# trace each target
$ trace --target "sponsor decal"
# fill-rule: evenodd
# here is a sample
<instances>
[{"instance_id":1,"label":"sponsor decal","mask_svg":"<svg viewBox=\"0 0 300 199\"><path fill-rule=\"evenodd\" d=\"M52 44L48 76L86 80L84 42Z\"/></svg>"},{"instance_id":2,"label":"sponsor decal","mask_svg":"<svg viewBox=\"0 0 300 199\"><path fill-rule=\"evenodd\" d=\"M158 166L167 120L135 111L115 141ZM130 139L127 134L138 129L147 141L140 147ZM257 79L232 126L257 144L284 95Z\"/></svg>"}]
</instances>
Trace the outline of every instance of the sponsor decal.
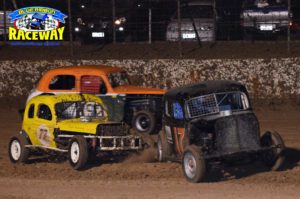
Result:
<instances>
[{"instance_id":1,"label":"sponsor decal","mask_svg":"<svg viewBox=\"0 0 300 199\"><path fill-rule=\"evenodd\" d=\"M47 7L41 7L35 6L37 7L29 7L23 8L16 10L9 14L10 21L15 25L9 28L9 41L28 41L30 42L35 41L63 41L63 37L65 28L63 25L65 24L65 19L67 16L59 10Z\"/></svg>"},{"instance_id":2,"label":"sponsor decal","mask_svg":"<svg viewBox=\"0 0 300 199\"><path fill-rule=\"evenodd\" d=\"M42 124L37 128L36 135L41 144L45 146L49 146L51 141L50 138L50 133L49 129L46 125Z\"/></svg>"},{"instance_id":3,"label":"sponsor decal","mask_svg":"<svg viewBox=\"0 0 300 199\"><path fill-rule=\"evenodd\" d=\"M184 150L184 143L185 129L183 128L179 128L175 127L173 128L175 140L177 153L178 153L182 154Z\"/></svg>"}]
</instances>

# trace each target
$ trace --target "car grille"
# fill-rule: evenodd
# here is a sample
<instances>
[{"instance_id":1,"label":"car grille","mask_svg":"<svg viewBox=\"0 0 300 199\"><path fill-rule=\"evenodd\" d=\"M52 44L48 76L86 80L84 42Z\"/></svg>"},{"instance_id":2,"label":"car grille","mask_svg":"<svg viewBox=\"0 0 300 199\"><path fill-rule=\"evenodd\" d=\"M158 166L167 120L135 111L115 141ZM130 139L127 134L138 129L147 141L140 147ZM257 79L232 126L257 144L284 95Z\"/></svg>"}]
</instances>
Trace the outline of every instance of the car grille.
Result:
<instances>
[{"instance_id":1,"label":"car grille","mask_svg":"<svg viewBox=\"0 0 300 199\"><path fill-rule=\"evenodd\" d=\"M248 114L242 114L234 116L224 117L217 120L215 124L216 140L216 146L218 151L224 153L232 153L240 151L255 150L260 147L259 140L259 125L258 121L256 117L252 112Z\"/></svg>"},{"instance_id":2,"label":"car grille","mask_svg":"<svg viewBox=\"0 0 300 199\"><path fill-rule=\"evenodd\" d=\"M123 124L100 124L97 129L97 135L102 136L123 136L127 134L127 129L125 125Z\"/></svg>"}]
</instances>

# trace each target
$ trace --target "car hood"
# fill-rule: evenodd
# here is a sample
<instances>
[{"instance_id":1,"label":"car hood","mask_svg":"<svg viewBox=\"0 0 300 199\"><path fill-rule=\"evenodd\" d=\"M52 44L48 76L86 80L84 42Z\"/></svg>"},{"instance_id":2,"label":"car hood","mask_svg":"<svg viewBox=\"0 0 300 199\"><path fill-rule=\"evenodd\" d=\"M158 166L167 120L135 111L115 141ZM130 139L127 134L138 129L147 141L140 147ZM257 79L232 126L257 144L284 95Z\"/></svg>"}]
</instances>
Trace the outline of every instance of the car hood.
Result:
<instances>
[{"instance_id":1,"label":"car hood","mask_svg":"<svg viewBox=\"0 0 300 199\"><path fill-rule=\"evenodd\" d=\"M202 26L207 26L214 27L215 25L215 20L212 18L200 18L202 19L198 18L200 19L194 19L195 26L198 28L200 28ZM189 19L182 19L181 24L182 28L189 27L193 28L193 25L191 20ZM169 27L178 27L178 22L176 20L172 20L169 25Z\"/></svg>"},{"instance_id":2,"label":"car hood","mask_svg":"<svg viewBox=\"0 0 300 199\"><path fill-rule=\"evenodd\" d=\"M114 93L123 94L144 94L159 95L163 95L166 91L162 89L152 88L145 88L134 86L119 86L114 88Z\"/></svg>"},{"instance_id":3,"label":"car hood","mask_svg":"<svg viewBox=\"0 0 300 199\"><path fill-rule=\"evenodd\" d=\"M59 127L60 131L70 132L74 132L88 134L96 134L97 132L97 126L103 124L116 123L114 122L108 122L105 120L103 120L97 119L85 122L86 121L80 121L82 120L78 118L76 119L71 119L63 120L58 122L57 127L58 129Z\"/></svg>"},{"instance_id":4,"label":"car hood","mask_svg":"<svg viewBox=\"0 0 300 199\"><path fill-rule=\"evenodd\" d=\"M257 22L263 22L271 24L278 23L283 23L287 24L288 22L288 11L287 7L267 7L263 8L256 8L244 10L242 12L242 16L244 21L250 21L252 24L254 20Z\"/></svg>"}]
</instances>

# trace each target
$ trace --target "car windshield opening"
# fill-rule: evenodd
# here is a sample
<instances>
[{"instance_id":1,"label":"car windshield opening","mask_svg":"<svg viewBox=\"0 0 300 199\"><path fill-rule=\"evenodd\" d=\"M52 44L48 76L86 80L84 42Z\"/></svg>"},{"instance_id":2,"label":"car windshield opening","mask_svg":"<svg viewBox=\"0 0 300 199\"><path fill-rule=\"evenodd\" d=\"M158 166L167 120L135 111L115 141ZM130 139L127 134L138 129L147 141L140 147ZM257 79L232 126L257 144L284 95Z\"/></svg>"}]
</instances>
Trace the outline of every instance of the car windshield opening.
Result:
<instances>
[{"instance_id":1,"label":"car windshield opening","mask_svg":"<svg viewBox=\"0 0 300 199\"><path fill-rule=\"evenodd\" d=\"M59 120L72 119L84 117L97 118L99 118L104 119L105 115L104 113L104 109L102 106L95 102L75 101L77 102L61 102L56 104L55 107L56 113Z\"/></svg>"},{"instance_id":2,"label":"car windshield opening","mask_svg":"<svg viewBox=\"0 0 300 199\"><path fill-rule=\"evenodd\" d=\"M108 76L109 81L112 87L114 88L120 86L125 86L130 85L130 82L128 76L126 72L117 72L113 73L110 73Z\"/></svg>"},{"instance_id":3,"label":"car windshield opening","mask_svg":"<svg viewBox=\"0 0 300 199\"><path fill-rule=\"evenodd\" d=\"M216 96L218 104L217 104L219 108L220 111L227 110L242 110L243 108L241 97L241 94L239 93L225 93L223 94L217 94Z\"/></svg>"},{"instance_id":4,"label":"car windshield opening","mask_svg":"<svg viewBox=\"0 0 300 199\"><path fill-rule=\"evenodd\" d=\"M218 113L222 111L234 111L245 110L249 108L249 102L247 97L245 93L239 92L230 92L226 93L219 93L196 97L191 99L186 103L187 105L188 117L191 118L211 114Z\"/></svg>"}]
</instances>

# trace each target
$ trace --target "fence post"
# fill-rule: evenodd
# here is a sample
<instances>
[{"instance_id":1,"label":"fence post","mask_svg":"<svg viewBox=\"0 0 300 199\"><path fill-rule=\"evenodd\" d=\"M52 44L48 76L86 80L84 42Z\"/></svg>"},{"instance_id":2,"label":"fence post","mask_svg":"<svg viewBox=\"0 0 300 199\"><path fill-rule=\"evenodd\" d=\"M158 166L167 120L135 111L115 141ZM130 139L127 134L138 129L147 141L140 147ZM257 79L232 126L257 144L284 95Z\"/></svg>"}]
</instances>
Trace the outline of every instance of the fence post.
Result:
<instances>
[{"instance_id":1,"label":"fence post","mask_svg":"<svg viewBox=\"0 0 300 199\"><path fill-rule=\"evenodd\" d=\"M72 23L71 5L71 0L67 0L68 6L68 15L69 31L69 38L70 36L69 40L70 52L70 56L73 57L74 53L73 38Z\"/></svg>"},{"instance_id":2,"label":"fence post","mask_svg":"<svg viewBox=\"0 0 300 199\"><path fill-rule=\"evenodd\" d=\"M149 19L148 17L148 24L149 22L148 27L149 27L148 34L148 40L149 38L148 43L151 44L152 42L152 11L151 4L151 0L150 1L149 7L148 10L149 17L148 15Z\"/></svg>"},{"instance_id":3,"label":"fence post","mask_svg":"<svg viewBox=\"0 0 300 199\"><path fill-rule=\"evenodd\" d=\"M182 58L182 47L181 32L181 9L180 0L177 0L177 12L178 28L178 49L180 58Z\"/></svg>"},{"instance_id":4,"label":"fence post","mask_svg":"<svg viewBox=\"0 0 300 199\"><path fill-rule=\"evenodd\" d=\"M287 41L287 50L289 55L290 53L290 49L291 35L291 31L290 27L291 21L291 0L288 0L288 26Z\"/></svg>"},{"instance_id":5,"label":"fence post","mask_svg":"<svg viewBox=\"0 0 300 199\"><path fill-rule=\"evenodd\" d=\"M4 13L3 20L3 30L4 44L7 40L7 30L6 32L7 25L6 20L7 22L6 15L7 17L6 12L7 14L6 9L6 0L3 0L3 15Z\"/></svg>"},{"instance_id":6,"label":"fence post","mask_svg":"<svg viewBox=\"0 0 300 199\"><path fill-rule=\"evenodd\" d=\"M112 25L113 31L112 29L113 33L113 42L115 45L116 41L116 28L115 24L116 16L115 4L115 0L112 0L112 21L113 27Z\"/></svg>"}]
</instances>

